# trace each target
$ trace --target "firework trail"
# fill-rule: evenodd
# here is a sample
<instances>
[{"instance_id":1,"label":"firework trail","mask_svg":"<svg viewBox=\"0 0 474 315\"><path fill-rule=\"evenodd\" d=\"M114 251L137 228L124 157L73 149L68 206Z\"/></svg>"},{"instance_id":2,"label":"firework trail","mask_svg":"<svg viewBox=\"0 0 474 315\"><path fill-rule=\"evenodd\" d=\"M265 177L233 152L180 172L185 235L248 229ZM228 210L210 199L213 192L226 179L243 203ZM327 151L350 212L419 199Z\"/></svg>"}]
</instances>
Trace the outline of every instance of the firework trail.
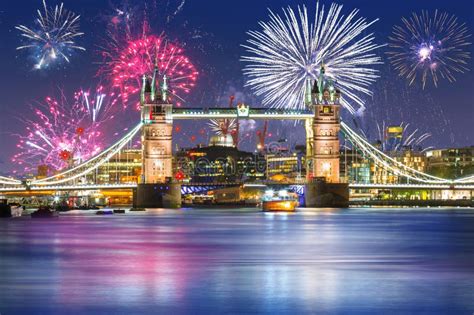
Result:
<instances>
[{"instance_id":1,"label":"firework trail","mask_svg":"<svg viewBox=\"0 0 474 315\"><path fill-rule=\"evenodd\" d=\"M420 15L414 13L408 18L402 18L402 25L394 26L392 34L389 38L389 45L390 49L387 53L392 66L396 69L401 77L405 77L411 86L416 80L421 80L424 89L428 81L432 81L434 86L438 86L440 79L445 79L452 83L456 80L455 75L469 70L468 65L470 54L467 48L471 43L467 41L470 35L465 24L460 24L455 16L447 13L441 13L436 10L432 16L426 11L422 11Z\"/></svg>"},{"instance_id":2,"label":"firework trail","mask_svg":"<svg viewBox=\"0 0 474 315\"><path fill-rule=\"evenodd\" d=\"M118 113L117 106L118 100L114 93L107 94L103 85L99 85L94 91L81 89L80 91L75 93L74 97L75 101L75 107L85 114L91 124L101 124L114 119L116 114Z\"/></svg>"},{"instance_id":3,"label":"firework trail","mask_svg":"<svg viewBox=\"0 0 474 315\"><path fill-rule=\"evenodd\" d=\"M358 10L353 10L349 15L345 16L341 13L342 5L332 4L326 14L324 6L320 6L318 1L314 22L310 22L306 7L298 7L297 12L290 8L283 9L283 17L270 11L270 21L259 23L263 31L248 31L250 38L244 46L250 55L240 58L247 63L244 69L244 74L248 77L247 86L251 87L257 95L263 97L263 103L277 108L305 108L304 98L305 88L309 80L314 80L318 78L321 63L325 64L326 74L335 81L343 96L342 104L352 113L364 109L364 102L360 94L371 95L370 85L378 77L377 72L372 66L381 63L381 59L373 53L379 46L375 44L373 34L365 34L369 28L376 20L369 22L364 18L358 16Z\"/></svg>"},{"instance_id":4,"label":"firework trail","mask_svg":"<svg viewBox=\"0 0 474 315\"><path fill-rule=\"evenodd\" d=\"M35 59L34 69L45 69L50 67L63 60L69 63L71 57L76 50L83 51L86 49L76 44L76 39L84 35L79 30L79 22L80 16L65 9L62 3L54 7L48 7L45 0L43 0L43 7L44 11L37 10L38 16L35 20L37 24L35 27L31 28L24 25L19 25L15 27L21 34L26 43L17 47L17 50L27 50L31 51Z\"/></svg>"},{"instance_id":5,"label":"firework trail","mask_svg":"<svg viewBox=\"0 0 474 315\"><path fill-rule=\"evenodd\" d=\"M429 132L433 135L425 141L422 145L444 146L448 143L455 146L455 136L449 116L446 112L445 104L440 99L435 97L428 90L423 90L421 86L408 86L405 79L398 76L398 74L389 64L385 64L381 69L381 77L385 78L373 84L373 97L366 99L366 106L371 109L363 114L365 115L351 115L347 112L342 112L341 117L346 123L350 123L353 128L370 141L375 141L380 139L380 135L377 129L377 124L381 125L383 121L393 125L397 125L401 122L415 126L421 131Z\"/></svg>"},{"instance_id":6,"label":"firework trail","mask_svg":"<svg viewBox=\"0 0 474 315\"><path fill-rule=\"evenodd\" d=\"M395 126L388 126L384 120L382 124L376 123L378 137L378 141L381 145L381 149L384 151L396 152L401 151L405 148L411 148L412 150L424 152L433 148L432 146L428 146L423 149L424 142L430 138L432 134L428 132L419 134L419 128L411 129L410 124L404 122L394 127L398 127L402 130L396 139L391 139L388 133L388 129Z\"/></svg>"},{"instance_id":7,"label":"firework trail","mask_svg":"<svg viewBox=\"0 0 474 315\"><path fill-rule=\"evenodd\" d=\"M104 134L102 130L105 122L110 121L114 118L112 114L117 100L103 92L102 87L98 87L95 93L86 92L82 90L74 94L73 102L69 102L61 90L59 97L47 97L44 102L38 102L31 107L35 115L34 119L21 119L22 126L25 126L26 134L17 134L19 140L17 147L19 152L12 157L12 161L23 168L22 172L31 171L41 165L47 166L50 171L56 171L88 159L99 153L103 148Z\"/></svg>"}]
</instances>

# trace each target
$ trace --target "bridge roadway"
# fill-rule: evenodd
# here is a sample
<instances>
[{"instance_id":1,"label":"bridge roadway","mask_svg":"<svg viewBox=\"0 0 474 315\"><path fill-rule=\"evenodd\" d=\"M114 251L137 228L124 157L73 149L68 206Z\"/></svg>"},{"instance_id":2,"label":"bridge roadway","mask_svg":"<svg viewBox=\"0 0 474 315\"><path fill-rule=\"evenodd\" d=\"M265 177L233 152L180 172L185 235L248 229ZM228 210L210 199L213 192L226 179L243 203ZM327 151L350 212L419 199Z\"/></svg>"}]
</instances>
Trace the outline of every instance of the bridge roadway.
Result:
<instances>
[{"instance_id":1,"label":"bridge roadway","mask_svg":"<svg viewBox=\"0 0 474 315\"><path fill-rule=\"evenodd\" d=\"M90 190L97 190L104 189L108 190L121 189L132 189L137 187L137 183L126 183L122 184L97 184L75 185L49 185L39 186L39 185L27 187L28 186L0 187L0 192L10 193L19 192L31 192L29 193L48 191L67 191ZM353 183L348 185L350 189L418 189L441 190L474 190L474 184L408 184L373 184ZM253 183L243 183L244 188L245 187L263 187L269 185L280 185L284 186L289 185L304 185L304 183L272 182L257 182ZM220 187L241 185L242 183L183 183L182 185L187 187L196 186Z\"/></svg>"}]
</instances>

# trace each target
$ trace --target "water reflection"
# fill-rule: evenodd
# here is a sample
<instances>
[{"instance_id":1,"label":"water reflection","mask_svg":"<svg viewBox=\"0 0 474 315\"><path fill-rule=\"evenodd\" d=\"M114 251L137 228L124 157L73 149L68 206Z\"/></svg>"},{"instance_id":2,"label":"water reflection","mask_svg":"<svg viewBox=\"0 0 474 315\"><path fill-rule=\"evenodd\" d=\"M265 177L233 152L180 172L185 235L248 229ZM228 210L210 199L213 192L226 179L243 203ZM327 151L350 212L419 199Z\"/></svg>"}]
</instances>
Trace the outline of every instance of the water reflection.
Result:
<instances>
[{"instance_id":1,"label":"water reflection","mask_svg":"<svg viewBox=\"0 0 474 315\"><path fill-rule=\"evenodd\" d=\"M204 313L286 313L290 314L327 312L364 313L421 312L431 313L470 312L474 309L474 213L470 210L423 210L391 209L391 211L359 209L322 211L306 210L293 214L269 214L257 212L253 209L152 210L144 214L103 217L68 214L56 220L34 220L23 218L0 221L0 310L1 314L70 313L102 314L107 313Z\"/></svg>"}]
</instances>

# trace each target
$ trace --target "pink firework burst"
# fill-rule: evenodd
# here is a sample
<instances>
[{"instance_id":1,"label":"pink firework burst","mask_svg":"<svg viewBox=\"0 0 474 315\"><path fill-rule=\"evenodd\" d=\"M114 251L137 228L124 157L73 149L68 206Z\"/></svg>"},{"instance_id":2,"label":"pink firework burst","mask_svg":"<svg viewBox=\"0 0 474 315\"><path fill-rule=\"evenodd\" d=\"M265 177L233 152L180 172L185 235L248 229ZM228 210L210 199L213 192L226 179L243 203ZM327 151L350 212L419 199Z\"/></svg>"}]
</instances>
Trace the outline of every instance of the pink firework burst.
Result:
<instances>
[{"instance_id":1,"label":"pink firework burst","mask_svg":"<svg viewBox=\"0 0 474 315\"><path fill-rule=\"evenodd\" d=\"M189 93L196 83L198 72L193 64L178 44L172 43L161 36L149 35L136 40L128 40L126 48L121 51L116 56L108 55L112 60L106 63L107 70L102 69L103 72L111 74L112 86L119 89L121 98L124 104L129 104L131 97L139 93L141 85L141 79L144 74L151 74L155 66L157 67L161 77L166 75L170 81L171 95L177 99L176 104L179 107L184 99L184 95Z\"/></svg>"},{"instance_id":2,"label":"pink firework burst","mask_svg":"<svg viewBox=\"0 0 474 315\"><path fill-rule=\"evenodd\" d=\"M16 135L19 139L17 146L19 152L12 157L12 162L20 167L19 172L33 172L40 166L46 167L48 171L52 172L78 164L98 154L104 147L103 143L104 137L102 130L103 124L114 118L111 113L117 100L112 96L104 93L100 86L94 93L86 92L82 90L74 94L73 102L69 102L61 90L59 97L46 97L45 102L37 102L31 107L35 117L20 119L26 133Z\"/></svg>"}]
</instances>

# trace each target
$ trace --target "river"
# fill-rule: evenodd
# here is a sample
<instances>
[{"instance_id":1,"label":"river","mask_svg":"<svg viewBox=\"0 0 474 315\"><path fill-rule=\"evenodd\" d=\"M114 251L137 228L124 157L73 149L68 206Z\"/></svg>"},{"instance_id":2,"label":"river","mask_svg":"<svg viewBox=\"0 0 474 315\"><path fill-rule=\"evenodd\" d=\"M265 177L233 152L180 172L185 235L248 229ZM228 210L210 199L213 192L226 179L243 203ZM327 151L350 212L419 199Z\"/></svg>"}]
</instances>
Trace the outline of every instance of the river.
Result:
<instances>
[{"instance_id":1,"label":"river","mask_svg":"<svg viewBox=\"0 0 474 315\"><path fill-rule=\"evenodd\" d=\"M413 313L422 314L472 314L474 310L474 209L394 208L381 209L361 208L321 210L305 209L292 214L258 212L255 208L240 209L208 209L152 210L144 212L98 216L92 212L80 211L65 213L58 218L46 219L17 218L0 220L0 314L226 314L321 314L330 313L371 314Z\"/></svg>"}]
</instances>

